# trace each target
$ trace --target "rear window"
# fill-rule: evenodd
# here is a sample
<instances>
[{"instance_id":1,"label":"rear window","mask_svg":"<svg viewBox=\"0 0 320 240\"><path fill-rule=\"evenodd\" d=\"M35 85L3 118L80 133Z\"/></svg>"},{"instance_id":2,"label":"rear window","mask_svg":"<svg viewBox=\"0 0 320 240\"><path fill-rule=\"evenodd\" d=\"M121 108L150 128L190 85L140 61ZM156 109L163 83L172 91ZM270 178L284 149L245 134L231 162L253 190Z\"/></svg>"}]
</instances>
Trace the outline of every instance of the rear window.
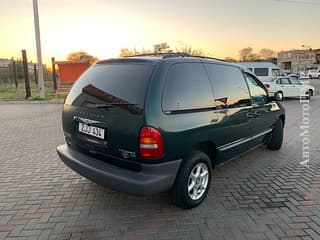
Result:
<instances>
[{"instance_id":1,"label":"rear window","mask_svg":"<svg viewBox=\"0 0 320 240\"><path fill-rule=\"evenodd\" d=\"M147 85L152 73L153 67L152 63L147 63L119 63L97 64L88 69L76 82L72 88L66 100L66 104L72 105L77 98L83 93L89 94L91 96L101 99L108 99L107 102L123 102L132 104L136 104L139 108L143 108L146 89Z\"/></svg>"},{"instance_id":2,"label":"rear window","mask_svg":"<svg viewBox=\"0 0 320 240\"><path fill-rule=\"evenodd\" d=\"M268 76L268 68L254 68L254 72L256 76Z\"/></svg>"}]
</instances>

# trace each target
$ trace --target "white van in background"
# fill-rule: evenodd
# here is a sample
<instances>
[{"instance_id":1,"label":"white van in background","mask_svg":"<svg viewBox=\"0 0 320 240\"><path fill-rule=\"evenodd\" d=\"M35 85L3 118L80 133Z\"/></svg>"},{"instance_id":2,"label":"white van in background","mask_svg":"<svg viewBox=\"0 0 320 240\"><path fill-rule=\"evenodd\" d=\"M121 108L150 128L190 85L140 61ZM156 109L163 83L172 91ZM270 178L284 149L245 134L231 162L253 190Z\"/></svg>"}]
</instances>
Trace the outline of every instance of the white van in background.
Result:
<instances>
[{"instance_id":1,"label":"white van in background","mask_svg":"<svg viewBox=\"0 0 320 240\"><path fill-rule=\"evenodd\" d=\"M278 66L270 62L239 62L236 64L238 64L249 69L252 72L262 81L268 78L272 77L276 77L285 75L280 69Z\"/></svg>"}]
</instances>

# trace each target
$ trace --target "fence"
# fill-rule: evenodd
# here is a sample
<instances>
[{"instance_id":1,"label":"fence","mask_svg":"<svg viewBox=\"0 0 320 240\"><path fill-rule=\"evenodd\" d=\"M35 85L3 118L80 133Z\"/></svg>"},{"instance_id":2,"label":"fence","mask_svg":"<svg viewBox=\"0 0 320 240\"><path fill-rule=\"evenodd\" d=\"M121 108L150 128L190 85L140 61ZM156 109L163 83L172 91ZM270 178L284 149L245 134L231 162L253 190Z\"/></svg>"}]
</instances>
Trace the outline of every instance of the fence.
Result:
<instances>
[{"instance_id":1,"label":"fence","mask_svg":"<svg viewBox=\"0 0 320 240\"><path fill-rule=\"evenodd\" d=\"M16 66L16 74L18 82L19 83L25 82L24 81L23 65L22 61L16 61L12 60L7 66L0 66L0 85L5 84L15 84L14 74L14 63L12 62L15 62ZM37 84L37 76L36 72L37 68L36 64L29 63L28 66L28 74L30 82L33 81ZM52 76L51 71L49 71L45 66L43 67L44 73L44 80L47 81L52 81Z\"/></svg>"},{"instance_id":2,"label":"fence","mask_svg":"<svg viewBox=\"0 0 320 240\"><path fill-rule=\"evenodd\" d=\"M3 60L2 62L0 58L0 100L13 99L22 99L26 97L25 79L23 66L23 62L20 60ZM31 97L36 97L39 93L37 74L37 65L32 63L28 63L27 66L28 79L29 79L31 91ZM54 93L54 88L52 80L52 72L45 67L47 66L43 66L44 79L46 91L50 94Z\"/></svg>"}]
</instances>

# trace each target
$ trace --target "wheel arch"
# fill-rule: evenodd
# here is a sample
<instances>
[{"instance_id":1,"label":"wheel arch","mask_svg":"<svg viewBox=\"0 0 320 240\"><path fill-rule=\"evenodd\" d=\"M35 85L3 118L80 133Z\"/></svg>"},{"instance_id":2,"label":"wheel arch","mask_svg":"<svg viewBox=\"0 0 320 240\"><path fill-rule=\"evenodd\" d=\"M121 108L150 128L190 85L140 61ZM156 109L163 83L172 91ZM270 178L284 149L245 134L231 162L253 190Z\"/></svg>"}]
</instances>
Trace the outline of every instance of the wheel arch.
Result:
<instances>
[{"instance_id":1,"label":"wheel arch","mask_svg":"<svg viewBox=\"0 0 320 240\"><path fill-rule=\"evenodd\" d=\"M195 151L201 151L207 154L209 157L211 161L212 166L213 168L216 162L217 150L216 144L210 141L204 141L194 145L194 146L192 150Z\"/></svg>"},{"instance_id":2,"label":"wheel arch","mask_svg":"<svg viewBox=\"0 0 320 240\"><path fill-rule=\"evenodd\" d=\"M314 92L313 89L308 89L309 92L310 90L311 96L314 96Z\"/></svg>"},{"instance_id":3,"label":"wheel arch","mask_svg":"<svg viewBox=\"0 0 320 240\"><path fill-rule=\"evenodd\" d=\"M282 122L284 127L285 125L285 115L283 114L279 116L279 118Z\"/></svg>"},{"instance_id":4,"label":"wheel arch","mask_svg":"<svg viewBox=\"0 0 320 240\"><path fill-rule=\"evenodd\" d=\"M276 91L275 90L274 97L277 93L281 93L284 99L285 96L284 93L281 89Z\"/></svg>"}]
</instances>

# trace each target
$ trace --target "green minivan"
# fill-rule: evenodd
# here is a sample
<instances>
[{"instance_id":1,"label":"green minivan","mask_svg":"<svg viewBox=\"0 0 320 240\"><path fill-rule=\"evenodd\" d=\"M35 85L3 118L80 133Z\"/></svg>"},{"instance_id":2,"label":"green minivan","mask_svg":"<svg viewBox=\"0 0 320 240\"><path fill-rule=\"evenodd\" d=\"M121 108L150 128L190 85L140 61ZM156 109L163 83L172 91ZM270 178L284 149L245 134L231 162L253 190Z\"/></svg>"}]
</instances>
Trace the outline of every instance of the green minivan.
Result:
<instances>
[{"instance_id":1,"label":"green minivan","mask_svg":"<svg viewBox=\"0 0 320 240\"><path fill-rule=\"evenodd\" d=\"M186 54L174 53L155 55L130 57L100 61L88 69L75 83L65 101L62 116L62 121L66 144L57 147L58 155L65 164L75 171L93 181L117 190L137 195L143 195L169 191L175 204L183 208L191 208L197 206L205 199L211 184L213 167L242 154L261 145L265 145L272 150L279 150L282 145L285 120L285 110L278 102L281 96L269 97L266 88L251 72L238 65L205 57L193 57Z\"/></svg>"}]
</instances>

